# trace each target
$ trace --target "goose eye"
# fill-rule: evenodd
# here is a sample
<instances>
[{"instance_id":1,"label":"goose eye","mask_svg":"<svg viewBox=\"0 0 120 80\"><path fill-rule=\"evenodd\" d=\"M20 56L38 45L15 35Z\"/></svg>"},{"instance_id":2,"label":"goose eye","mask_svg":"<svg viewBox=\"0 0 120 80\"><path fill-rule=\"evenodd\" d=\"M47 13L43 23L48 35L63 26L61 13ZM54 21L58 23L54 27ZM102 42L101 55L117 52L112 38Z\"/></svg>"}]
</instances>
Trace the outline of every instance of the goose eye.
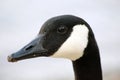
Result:
<instances>
[{"instance_id":1,"label":"goose eye","mask_svg":"<svg viewBox=\"0 0 120 80\"><path fill-rule=\"evenodd\" d=\"M67 32L68 28L66 26L62 26L58 28L57 31L58 33L63 34Z\"/></svg>"}]
</instances>

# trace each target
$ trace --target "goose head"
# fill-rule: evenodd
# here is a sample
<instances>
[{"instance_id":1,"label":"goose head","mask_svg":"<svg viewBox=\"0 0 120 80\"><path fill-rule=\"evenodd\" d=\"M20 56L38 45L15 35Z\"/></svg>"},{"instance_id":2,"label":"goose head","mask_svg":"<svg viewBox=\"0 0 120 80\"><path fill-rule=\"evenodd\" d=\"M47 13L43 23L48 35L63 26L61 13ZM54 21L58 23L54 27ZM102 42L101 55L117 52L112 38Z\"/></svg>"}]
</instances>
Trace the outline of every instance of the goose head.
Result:
<instances>
[{"instance_id":1,"label":"goose head","mask_svg":"<svg viewBox=\"0 0 120 80\"><path fill-rule=\"evenodd\" d=\"M48 20L43 24L37 37L28 44L18 51L8 56L8 61L10 62L14 62L27 59L38 57L50 57L61 58L65 58L70 59L73 63L73 65L75 73L75 79L78 80L102 80L102 76L100 60L99 51L94 35L88 23L81 18L71 15L63 15L61 16L57 16L52 18Z\"/></svg>"}]
</instances>

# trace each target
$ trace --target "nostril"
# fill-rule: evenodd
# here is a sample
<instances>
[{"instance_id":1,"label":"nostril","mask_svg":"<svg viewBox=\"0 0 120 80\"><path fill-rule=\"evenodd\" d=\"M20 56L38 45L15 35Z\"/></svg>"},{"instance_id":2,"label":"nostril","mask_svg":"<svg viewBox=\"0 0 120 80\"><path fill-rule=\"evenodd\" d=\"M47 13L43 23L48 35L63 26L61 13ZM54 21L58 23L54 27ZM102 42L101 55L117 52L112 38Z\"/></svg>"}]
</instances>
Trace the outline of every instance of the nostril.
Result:
<instances>
[{"instance_id":1,"label":"nostril","mask_svg":"<svg viewBox=\"0 0 120 80\"><path fill-rule=\"evenodd\" d=\"M28 50L33 48L35 46L31 45L27 47L26 46L25 50Z\"/></svg>"}]
</instances>

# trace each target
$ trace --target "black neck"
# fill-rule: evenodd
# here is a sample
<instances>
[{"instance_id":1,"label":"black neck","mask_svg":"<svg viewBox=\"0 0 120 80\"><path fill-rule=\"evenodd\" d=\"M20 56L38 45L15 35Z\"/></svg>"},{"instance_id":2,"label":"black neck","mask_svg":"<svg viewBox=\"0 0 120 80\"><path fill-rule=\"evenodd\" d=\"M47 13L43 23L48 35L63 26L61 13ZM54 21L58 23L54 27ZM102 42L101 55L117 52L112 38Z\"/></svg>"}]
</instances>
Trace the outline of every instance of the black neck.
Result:
<instances>
[{"instance_id":1,"label":"black neck","mask_svg":"<svg viewBox=\"0 0 120 80\"><path fill-rule=\"evenodd\" d=\"M94 38L94 36L92 36L88 35L90 36L89 39L88 45L84 52L83 58L82 56L80 59L79 59L75 61L73 61L73 65L75 73L75 80L102 80L102 75L101 66L99 52L96 42Z\"/></svg>"}]
</instances>

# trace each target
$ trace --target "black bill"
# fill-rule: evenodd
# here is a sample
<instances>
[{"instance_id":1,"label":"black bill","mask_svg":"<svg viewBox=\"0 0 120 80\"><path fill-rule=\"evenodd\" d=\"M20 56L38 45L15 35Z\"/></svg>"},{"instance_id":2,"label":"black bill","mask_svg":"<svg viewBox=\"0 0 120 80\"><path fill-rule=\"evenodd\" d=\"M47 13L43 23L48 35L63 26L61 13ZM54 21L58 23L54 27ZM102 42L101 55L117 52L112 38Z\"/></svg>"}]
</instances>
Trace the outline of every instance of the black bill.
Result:
<instances>
[{"instance_id":1,"label":"black bill","mask_svg":"<svg viewBox=\"0 0 120 80\"><path fill-rule=\"evenodd\" d=\"M42 38L45 36L40 35L32 41L27 45L17 52L12 54L9 56L8 57L8 61L11 62L15 62L19 60L27 59L41 56L47 56L47 50L43 48L43 44L42 44L44 39Z\"/></svg>"}]
</instances>

